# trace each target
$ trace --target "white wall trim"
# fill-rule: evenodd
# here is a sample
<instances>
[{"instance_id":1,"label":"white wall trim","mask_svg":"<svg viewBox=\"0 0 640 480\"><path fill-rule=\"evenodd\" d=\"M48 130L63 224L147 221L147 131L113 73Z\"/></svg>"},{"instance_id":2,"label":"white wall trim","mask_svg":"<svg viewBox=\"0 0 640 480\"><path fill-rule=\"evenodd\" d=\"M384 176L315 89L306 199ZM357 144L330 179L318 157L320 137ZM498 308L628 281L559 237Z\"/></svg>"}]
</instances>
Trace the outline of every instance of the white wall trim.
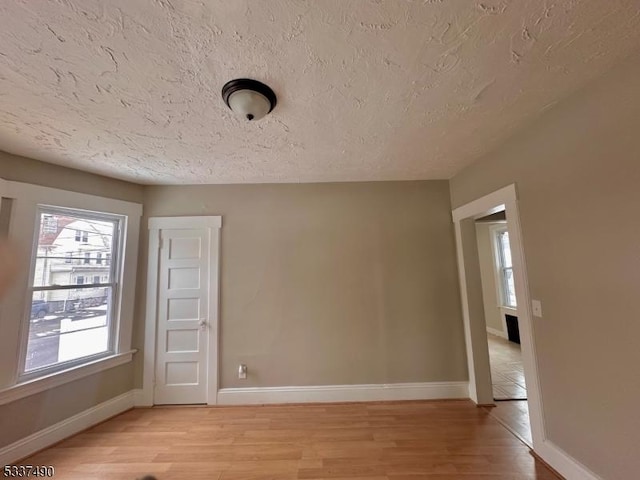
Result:
<instances>
[{"instance_id":1,"label":"white wall trim","mask_svg":"<svg viewBox=\"0 0 640 480\"><path fill-rule=\"evenodd\" d=\"M156 358L158 271L159 266L160 230L165 229L198 228L208 228L210 241L210 265L216 265L216 269L210 267L209 318L209 370L207 386L207 404L212 405L217 403L218 381L218 363L219 301L220 289L219 285L220 265L219 259L220 243L220 229L222 225L222 216L188 216L186 217L151 217L148 222L149 232L149 237L145 331L143 369L143 386L141 392L136 395L136 406L152 406L154 402L154 393ZM211 352L215 352L215 356L211 357Z\"/></svg>"},{"instance_id":2,"label":"white wall trim","mask_svg":"<svg viewBox=\"0 0 640 480\"><path fill-rule=\"evenodd\" d=\"M453 221L458 222L463 219L468 218L472 218L476 219L505 210L505 199L515 194L515 185L512 184L507 186L469 203L456 208L452 213Z\"/></svg>"},{"instance_id":3,"label":"white wall trim","mask_svg":"<svg viewBox=\"0 0 640 480\"><path fill-rule=\"evenodd\" d=\"M568 480L603 480L602 478L591 471L574 458L561 449L551 441L545 440L541 446L535 451L539 456L555 470Z\"/></svg>"},{"instance_id":4,"label":"white wall trim","mask_svg":"<svg viewBox=\"0 0 640 480\"><path fill-rule=\"evenodd\" d=\"M241 405L264 404L297 403L333 402L385 401L398 400L468 399L468 382L430 382L428 383L368 384L356 385L300 386L270 387L240 388L225 388L218 391L218 405Z\"/></svg>"},{"instance_id":5,"label":"white wall trim","mask_svg":"<svg viewBox=\"0 0 640 480\"><path fill-rule=\"evenodd\" d=\"M131 362L136 349L128 352L112 355L105 358L101 358L89 363L85 363L65 370L55 372L47 376L41 377L0 390L0 406L38 393L97 373L127 363Z\"/></svg>"},{"instance_id":6,"label":"white wall trim","mask_svg":"<svg viewBox=\"0 0 640 480\"><path fill-rule=\"evenodd\" d=\"M143 365L143 383L141 396L138 400L137 405L152 406L155 374L155 367L156 325L157 307L158 275L160 238L159 229L149 229L149 239L147 269L146 302L145 333Z\"/></svg>"},{"instance_id":7,"label":"white wall trim","mask_svg":"<svg viewBox=\"0 0 640 480\"><path fill-rule=\"evenodd\" d=\"M222 224L221 216L185 216L183 217L153 217L149 218L149 230L191 228L221 228Z\"/></svg>"},{"instance_id":8,"label":"white wall trim","mask_svg":"<svg viewBox=\"0 0 640 480\"><path fill-rule=\"evenodd\" d=\"M0 199L8 194L8 186L7 181L1 178L0 179Z\"/></svg>"},{"instance_id":9,"label":"white wall trim","mask_svg":"<svg viewBox=\"0 0 640 480\"><path fill-rule=\"evenodd\" d=\"M504 332L500 330L495 329L487 326L486 328L488 333L506 339L508 339L508 335Z\"/></svg>"},{"instance_id":10,"label":"white wall trim","mask_svg":"<svg viewBox=\"0 0 640 480\"><path fill-rule=\"evenodd\" d=\"M216 405L218 400L219 378L219 360L220 350L219 341L220 295L220 278L221 272L220 267L221 221L221 217L208 217L216 221L216 225L210 227L209 290L208 307L210 320L209 324L208 347L207 402L210 405Z\"/></svg>"},{"instance_id":11,"label":"white wall trim","mask_svg":"<svg viewBox=\"0 0 640 480\"><path fill-rule=\"evenodd\" d=\"M34 453L50 446L68 437L84 430L94 425L130 409L134 407L134 395L132 390L86 410L4 447L0 448L0 465L12 464Z\"/></svg>"},{"instance_id":12,"label":"white wall trim","mask_svg":"<svg viewBox=\"0 0 640 480\"><path fill-rule=\"evenodd\" d=\"M518 301L517 313L521 337L521 346L528 397L529 413L534 450L538 453L547 437L544 428L543 409L533 333L531 305L526 268L515 185L512 184L455 209L452 213L455 231L461 292L461 298L470 381L469 386L470 398L477 402L479 385L486 379L477 379L474 374L476 358L475 353L480 350L481 345L475 345L470 333L472 321L468 301L461 223L464 219L476 219L503 209L505 210L511 247L516 293ZM543 454L539 453L543 459L547 461ZM483 385L482 390L486 390Z\"/></svg>"}]
</instances>

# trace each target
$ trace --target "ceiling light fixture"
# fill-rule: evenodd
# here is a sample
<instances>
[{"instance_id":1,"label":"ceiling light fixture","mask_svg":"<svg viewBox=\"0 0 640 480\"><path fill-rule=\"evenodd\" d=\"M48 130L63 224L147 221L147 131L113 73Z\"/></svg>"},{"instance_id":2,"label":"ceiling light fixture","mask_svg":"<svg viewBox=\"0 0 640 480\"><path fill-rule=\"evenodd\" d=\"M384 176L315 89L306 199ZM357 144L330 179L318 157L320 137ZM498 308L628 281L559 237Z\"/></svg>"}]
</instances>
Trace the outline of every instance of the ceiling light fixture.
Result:
<instances>
[{"instance_id":1,"label":"ceiling light fixture","mask_svg":"<svg viewBox=\"0 0 640 480\"><path fill-rule=\"evenodd\" d=\"M222 89L222 97L227 106L235 113L248 121L259 120L273 110L276 105L277 101L276 95L270 87L258 81L250 79L237 79L227 82Z\"/></svg>"}]
</instances>

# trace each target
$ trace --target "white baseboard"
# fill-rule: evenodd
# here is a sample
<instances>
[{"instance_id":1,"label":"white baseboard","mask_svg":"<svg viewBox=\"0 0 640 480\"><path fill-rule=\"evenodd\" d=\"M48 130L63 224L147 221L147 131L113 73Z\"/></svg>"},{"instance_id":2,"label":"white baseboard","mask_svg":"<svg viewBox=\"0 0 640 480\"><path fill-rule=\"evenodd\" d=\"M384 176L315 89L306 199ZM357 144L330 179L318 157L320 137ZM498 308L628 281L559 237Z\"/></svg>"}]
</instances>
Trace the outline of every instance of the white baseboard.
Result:
<instances>
[{"instance_id":1,"label":"white baseboard","mask_svg":"<svg viewBox=\"0 0 640 480\"><path fill-rule=\"evenodd\" d=\"M79 432L118 414L130 409L134 406L134 396L133 391L129 391L46 428L5 447L0 448L0 465L5 465L13 463Z\"/></svg>"},{"instance_id":2,"label":"white baseboard","mask_svg":"<svg viewBox=\"0 0 640 480\"><path fill-rule=\"evenodd\" d=\"M506 333L500 330L495 329L487 326L486 328L487 332L493 335L506 339L508 339L508 337Z\"/></svg>"},{"instance_id":3,"label":"white baseboard","mask_svg":"<svg viewBox=\"0 0 640 480\"><path fill-rule=\"evenodd\" d=\"M227 388L219 390L217 399L219 405L233 405L295 403L369 401L444 399L454 399L469 398L468 382L432 382L428 383L410 383L388 384L309 386L272 387L240 388Z\"/></svg>"},{"instance_id":4,"label":"white baseboard","mask_svg":"<svg viewBox=\"0 0 640 480\"><path fill-rule=\"evenodd\" d=\"M545 440L540 448L536 449L536 453L547 463L567 480L602 480L602 478L592 472L578 461L549 440Z\"/></svg>"}]
</instances>

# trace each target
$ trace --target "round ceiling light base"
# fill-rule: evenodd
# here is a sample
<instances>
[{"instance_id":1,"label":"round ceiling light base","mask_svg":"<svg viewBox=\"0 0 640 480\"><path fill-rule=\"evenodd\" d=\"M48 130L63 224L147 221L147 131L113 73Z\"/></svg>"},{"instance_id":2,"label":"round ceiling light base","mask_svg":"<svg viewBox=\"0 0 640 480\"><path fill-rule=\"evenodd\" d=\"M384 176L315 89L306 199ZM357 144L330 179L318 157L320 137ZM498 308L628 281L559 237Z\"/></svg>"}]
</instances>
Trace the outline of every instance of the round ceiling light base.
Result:
<instances>
[{"instance_id":1,"label":"round ceiling light base","mask_svg":"<svg viewBox=\"0 0 640 480\"><path fill-rule=\"evenodd\" d=\"M222 87L222 96L225 103L231 110L238 115L249 121L256 120L262 118L273 110L277 103L276 95L270 87L258 81L251 79L242 78L229 81Z\"/></svg>"}]
</instances>

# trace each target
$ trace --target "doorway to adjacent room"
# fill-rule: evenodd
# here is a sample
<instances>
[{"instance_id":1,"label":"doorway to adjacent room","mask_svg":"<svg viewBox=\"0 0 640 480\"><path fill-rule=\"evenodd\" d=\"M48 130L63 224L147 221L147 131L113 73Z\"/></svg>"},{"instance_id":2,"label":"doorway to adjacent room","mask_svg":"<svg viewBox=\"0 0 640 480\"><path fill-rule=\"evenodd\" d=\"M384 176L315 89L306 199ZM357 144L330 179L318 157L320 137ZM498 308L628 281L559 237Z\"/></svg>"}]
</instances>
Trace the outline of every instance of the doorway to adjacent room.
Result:
<instances>
[{"instance_id":1,"label":"doorway to adjacent room","mask_svg":"<svg viewBox=\"0 0 640 480\"><path fill-rule=\"evenodd\" d=\"M533 448L539 448L544 439L543 422L531 321L531 312L515 190L515 186L511 185L456 209L453 213L455 227L470 382L470 396L477 404L491 407L491 414ZM489 253L483 256L483 249Z\"/></svg>"}]
</instances>

